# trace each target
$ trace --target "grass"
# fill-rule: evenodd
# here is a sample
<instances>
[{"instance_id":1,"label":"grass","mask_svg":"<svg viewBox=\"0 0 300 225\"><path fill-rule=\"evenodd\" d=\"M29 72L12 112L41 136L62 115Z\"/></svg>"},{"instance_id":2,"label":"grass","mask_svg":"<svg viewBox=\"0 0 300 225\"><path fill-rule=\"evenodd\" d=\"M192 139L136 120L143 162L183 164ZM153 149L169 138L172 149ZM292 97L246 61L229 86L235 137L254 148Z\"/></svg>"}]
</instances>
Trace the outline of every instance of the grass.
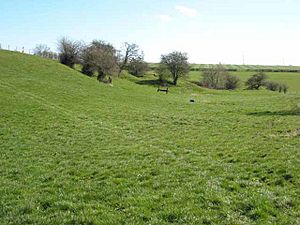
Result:
<instances>
[{"instance_id":1,"label":"grass","mask_svg":"<svg viewBox=\"0 0 300 225\"><path fill-rule=\"evenodd\" d=\"M0 224L286 224L300 224L300 141L300 122L297 106L300 96L297 91L285 95L267 91L214 91L202 89L186 81L181 81L178 87L171 87L169 94L157 93L152 77L140 79L128 76L114 81L114 86L103 85L77 72L50 60L0 50L0 183ZM189 103L190 98L197 100L194 104ZM300 82L300 76L291 78Z\"/></svg>"},{"instance_id":2,"label":"grass","mask_svg":"<svg viewBox=\"0 0 300 225\"><path fill-rule=\"evenodd\" d=\"M237 65L227 64L223 64L226 70L237 71L262 71L260 70L267 72L298 72L299 74L300 70L300 66L284 66L276 65L278 66L262 65ZM193 71L198 70L202 70L214 67L216 65L214 64L193 64L192 63L191 68ZM153 69L157 67L158 65L158 63L151 63L150 62L149 67Z\"/></svg>"}]
</instances>

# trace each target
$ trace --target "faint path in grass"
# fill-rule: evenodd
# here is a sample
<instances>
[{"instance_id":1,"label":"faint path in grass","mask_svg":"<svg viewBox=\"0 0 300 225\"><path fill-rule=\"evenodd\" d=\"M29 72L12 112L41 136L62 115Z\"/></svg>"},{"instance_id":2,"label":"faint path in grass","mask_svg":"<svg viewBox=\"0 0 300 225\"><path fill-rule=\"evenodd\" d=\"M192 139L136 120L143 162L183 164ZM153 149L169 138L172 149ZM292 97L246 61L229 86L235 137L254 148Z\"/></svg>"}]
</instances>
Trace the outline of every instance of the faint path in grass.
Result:
<instances>
[{"instance_id":1,"label":"faint path in grass","mask_svg":"<svg viewBox=\"0 0 300 225\"><path fill-rule=\"evenodd\" d=\"M75 123L88 123L90 127L99 128L99 122L100 122L101 128L112 130L115 129L102 121L87 120L88 116L86 114L82 113L75 112L48 101L43 98L36 95L30 92L21 90L15 86L9 83L1 81L0 86L3 88L9 89L11 90L12 89L17 93L23 96L25 96L37 102L47 108L49 108L53 110L58 111L62 113L69 118L73 118L71 119L77 122Z\"/></svg>"}]
</instances>

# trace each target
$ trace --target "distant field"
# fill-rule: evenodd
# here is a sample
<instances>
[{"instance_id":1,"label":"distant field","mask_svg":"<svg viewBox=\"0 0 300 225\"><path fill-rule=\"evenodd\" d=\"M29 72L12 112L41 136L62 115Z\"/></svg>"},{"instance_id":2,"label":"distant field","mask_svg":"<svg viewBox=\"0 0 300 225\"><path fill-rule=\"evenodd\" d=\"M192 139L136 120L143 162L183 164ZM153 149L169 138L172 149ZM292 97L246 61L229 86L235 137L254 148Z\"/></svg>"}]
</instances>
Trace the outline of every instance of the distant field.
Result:
<instances>
[{"instance_id":1,"label":"distant field","mask_svg":"<svg viewBox=\"0 0 300 225\"><path fill-rule=\"evenodd\" d=\"M300 92L300 73L280 72L266 72L267 75L269 80L279 82L288 85L290 91L295 92ZM231 71L230 74L240 77L241 81L241 88L245 87L243 85L246 80L256 72L253 71ZM193 81L198 81L201 79L202 73L201 71L191 71L189 74L189 79Z\"/></svg>"},{"instance_id":2,"label":"distant field","mask_svg":"<svg viewBox=\"0 0 300 225\"><path fill-rule=\"evenodd\" d=\"M204 89L187 80L180 80L178 87L171 86L169 94L157 93L156 79L152 74L146 77L138 78L128 75L113 80L113 86L106 85L53 61L0 50L0 225L34 224L53 225L149 225L202 225L293 225L300 224L300 119L299 115L300 94L295 92L285 94L263 90L255 91L246 90L222 91ZM270 78L289 83L293 90L298 90L299 81L298 74L290 73L270 74ZM199 80L200 71L192 71L190 79ZM239 74L244 81L251 73L243 72Z\"/></svg>"},{"instance_id":3,"label":"distant field","mask_svg":"<svg viewBox=\"0 0 300 225\"><path fill-rule=\"evenodd\" d=\"M275 72L299 72L300 74L300 66L274 66L254 65L235 65L223 64L226 70L233 71L256 71ZM191 70L202 70L214 67L216 65L214 64L191 64ZM156 63L149 63L151 69L155 68L159 65Z\"/></svg>"},{"instance_id":4,"label":"distant field","mask_svg":"<svg viewBox=\"0 0 300 225\"><path fill-rule=\"evenodd\" d=\"M256 71L260 70L270 72L290 72L288 71L295 72L300 72L300 66L273 66L255 65L230 65L224 64L225 69L235 71ZM216 65L208 64L193 64L192 67L192 69L199 69L201 70L213 67Z\"/></svg>"}]
</instances>

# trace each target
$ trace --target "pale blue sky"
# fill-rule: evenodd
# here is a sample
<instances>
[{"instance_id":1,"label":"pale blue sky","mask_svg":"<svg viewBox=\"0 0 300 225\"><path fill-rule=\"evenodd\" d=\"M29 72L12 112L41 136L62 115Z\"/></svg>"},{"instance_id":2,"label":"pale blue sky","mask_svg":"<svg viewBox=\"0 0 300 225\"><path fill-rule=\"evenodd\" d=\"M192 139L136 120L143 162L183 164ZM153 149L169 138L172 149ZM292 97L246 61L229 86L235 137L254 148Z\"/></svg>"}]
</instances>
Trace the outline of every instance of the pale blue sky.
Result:
<instances>
[{"instance_id":1,"label":"pale blue sky","mask_svg":"<svg viewBox=\"0 0 300 225\"><path fill-rule=\"evenodd\" d=\"M56 50L57 39L62 36L68 36L74 39L88 42L94 39L100 39L108 41L118 47L125 41L138 43L143 50L147 61L158 61L161 54L174 50L186 51L190 58L190 62L205 63L230 63L241 64L244 55L246 64L287 64L300 65L300 0L294 0L166 0L162 1L156 0L97 0L0 0L0 42L3 49L10 45L12 49L23 46L27 49L33 48L36 44L44 43Z\"/></svg>"}]
</instances>

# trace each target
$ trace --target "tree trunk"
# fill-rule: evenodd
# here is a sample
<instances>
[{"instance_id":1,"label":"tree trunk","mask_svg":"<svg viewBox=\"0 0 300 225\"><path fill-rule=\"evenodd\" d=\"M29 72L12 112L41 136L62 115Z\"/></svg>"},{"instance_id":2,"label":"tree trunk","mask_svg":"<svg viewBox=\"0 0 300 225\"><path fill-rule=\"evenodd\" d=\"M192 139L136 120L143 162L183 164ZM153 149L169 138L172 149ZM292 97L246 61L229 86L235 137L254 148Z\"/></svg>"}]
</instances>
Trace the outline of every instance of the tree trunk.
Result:
<instances>
[{"instance_id":1,"label":"tree trunk","mask_svg":"<svg viewBox=\"0 0 300 225\"><path fill-rule=\"evenodd\" d=\"M178 77L176 76L173 81L173 84L176 86L177 85Z\"/></svg>"},{"instance_id":2,"label":"tree trunk","mask_svg":"<svg viewBox=\"0 0 300 225\"><path fill-rule=\"evenodd\" d=\"M118 78L119 77L121 73L124 69L128 62L128 50L126 50L126 51L123 63L122 64L120 67L118 74Z\"/></svg>"},{"instance_id":3,"label":"tree trunk","mask_svg":"<svg viewBox=\"0 0 300 225\"><path fill-rule=\"evenodd\" d=\"M173 74L173 83L176 87L177 84L178 76L176 72Z\"/></svg>"},{"instance_id":4,"label":"tree trunk","mask_svg":"<svg viewBox=\"0 0 300 225\"><path fill-rule=\"evenodd\" d=\"M123 70L124 66L122 64L119 69L118 76L118 78Z\"/></svg>"},{"instance_id":5,"label":"tree trunk","mask_svg":"<svg viewBox=\"0 0 300 225\"><path fill-rule=\"evenodd\" d=\"M99 69L98 74L97 80L100 81L104 81L105 77L105 75L103 71L101 69L100 71Z\"/></svg>"}]
</instances>

